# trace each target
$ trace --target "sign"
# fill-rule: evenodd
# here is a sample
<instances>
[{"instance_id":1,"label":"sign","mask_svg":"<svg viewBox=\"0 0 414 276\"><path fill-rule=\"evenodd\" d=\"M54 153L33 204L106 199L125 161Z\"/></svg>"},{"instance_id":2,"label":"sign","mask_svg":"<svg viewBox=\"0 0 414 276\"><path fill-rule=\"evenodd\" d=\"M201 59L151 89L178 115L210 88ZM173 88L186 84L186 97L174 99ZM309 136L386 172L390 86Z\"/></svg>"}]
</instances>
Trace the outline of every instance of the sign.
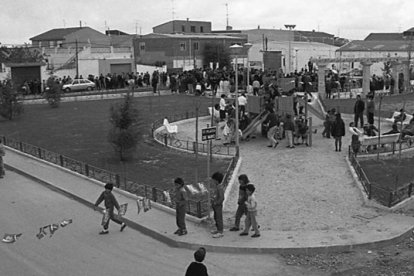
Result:
<instances>
[{"instance_id":1,"label":"sign","mask_svg":"<svg viewBox=\"0 0 414 276\"><path fill-rule=\"evenodd\" d=\"M216 137L216 129L215 127L213 128L208 128L202 129L202 141L211 140L215 139Z\"/></svg>"}]
</instances>

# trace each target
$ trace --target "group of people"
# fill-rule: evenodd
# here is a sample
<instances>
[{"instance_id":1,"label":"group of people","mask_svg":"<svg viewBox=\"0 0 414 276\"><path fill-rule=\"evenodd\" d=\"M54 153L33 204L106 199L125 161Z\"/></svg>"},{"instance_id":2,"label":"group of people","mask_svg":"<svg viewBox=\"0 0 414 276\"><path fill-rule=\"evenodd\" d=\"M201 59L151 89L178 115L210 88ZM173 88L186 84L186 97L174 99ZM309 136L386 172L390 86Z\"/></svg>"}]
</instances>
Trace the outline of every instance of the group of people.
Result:
<instances>
[{"instance_id":1,"label":"group of people","mask_svg":"<svg viewBox=\"0 0 414 276\"><path fill-rule=\"evenodd\" d=\"M254 232L254 233L251 237L256 238L260 236L259 226L256 219L257 213L257 201L255 197L255 187L250 181L246 174L241 174L238 179L240 184L239 189L238 206L235 217L235 225L229 231L240 231L240 222L242 215L246 216L244 229L240 234L240 236L248 236L251 226ZM224 175L219 172L215 172L211 177L213 185L210 196L210 202L213 213L213 217L215 222L215 228L211 232L213 238L222 238L224 234L223 216L224 188L223 183ZM187 202L188 198L184 182L182 178L178 178L174 179L175 189L176 221L178 229L173 233L180 236L188 234L186 226L185 218Z\"/></svg>"}]
</instances>

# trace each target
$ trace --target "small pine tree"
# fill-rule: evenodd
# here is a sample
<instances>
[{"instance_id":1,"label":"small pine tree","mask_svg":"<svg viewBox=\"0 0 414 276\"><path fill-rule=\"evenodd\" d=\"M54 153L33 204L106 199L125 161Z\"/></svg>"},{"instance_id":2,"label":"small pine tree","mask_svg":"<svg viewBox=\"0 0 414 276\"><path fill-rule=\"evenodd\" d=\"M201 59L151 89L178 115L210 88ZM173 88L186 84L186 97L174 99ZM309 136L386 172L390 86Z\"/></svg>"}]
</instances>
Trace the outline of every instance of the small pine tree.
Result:
<instances>
[{"instance_id":1,"label":"small pine tree","mask_svg":"<svg viewBox=\"0 0 414 276\"><path fill-rule=\"evenodd\" d=\"M15 117L23 113L22 94L18 92L14 89L10 80L7 80L4 85L0 85L0 116L1 116L9 120L11 120Z\"/></svg>"},{"instance_id":2,"label":"small pine tree","mask_svg":"<svg viewBox=\"0 0 414 276\"><path fill-rule=\"evenodd\" d=\"M50 77L49 77L46 83L46 88L44 94L45 99L46 99L51 107L56 108L59 106L61 99L62 90L60 84L56 82L55 78L52 76Z\"/></svg>"},{"instance_id":3,"label":"small pine tree","mask_svg":"<svg viewBox=\"0 0 414 276\"><path fill-rule=\"evenodd\" d=\"M125 161L127 152L129 152L135 149L140 139L140 129L139 129L141 122L139 118L139 113L137 109L133 105L133 97L128 93L125 97L124 102L121 104L112 105L110 111L110 123L113 125L109 132L108 137L109 142L112 144L115 150L119 155L121 161Z\"/></svg>"}]
</instances>

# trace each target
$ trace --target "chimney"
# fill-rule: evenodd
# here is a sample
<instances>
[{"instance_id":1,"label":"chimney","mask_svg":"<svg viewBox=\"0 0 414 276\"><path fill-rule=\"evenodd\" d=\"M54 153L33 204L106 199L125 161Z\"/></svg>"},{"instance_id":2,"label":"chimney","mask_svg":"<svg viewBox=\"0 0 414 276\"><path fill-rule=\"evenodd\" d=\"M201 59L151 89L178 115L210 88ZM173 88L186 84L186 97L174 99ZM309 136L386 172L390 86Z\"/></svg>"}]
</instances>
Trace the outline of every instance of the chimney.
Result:
<instances>
[{"instance_id":1,"label":"chimney","mask_svg":"<svg viewBox=\"0 0 414 276\"><path fill-rule=\"evenodd\" d=\"M233 30L232 26L226 26L226 31L230 31Z\"/></svg>"},{"instance_id":2,"label":"chimney","mask_svg":"<svg viewBox=\"0 0 414 276\"><path fill-rule=\"evenodd\" d=\"M260 25L258 25L257 29L260 29Z\"/></svg>"},{"instance_id":3,"label":"chimney","mask_svg":"<svg viewBox=\"0 0 414 276\"><path fill-rule=\"evenodd\" d=\"M187 22L189 21L189 18L186 18Z\"/></svg>"},{"instance_id":4,"label":"chimney","mask_svg":"<svg viewBox=\"0 0 414 276\"><path fill-rule=\"evenodd\" d=\"M79 21L80 25L80 28L82 28L82 21Z\"/></svg>"}]
</instances>

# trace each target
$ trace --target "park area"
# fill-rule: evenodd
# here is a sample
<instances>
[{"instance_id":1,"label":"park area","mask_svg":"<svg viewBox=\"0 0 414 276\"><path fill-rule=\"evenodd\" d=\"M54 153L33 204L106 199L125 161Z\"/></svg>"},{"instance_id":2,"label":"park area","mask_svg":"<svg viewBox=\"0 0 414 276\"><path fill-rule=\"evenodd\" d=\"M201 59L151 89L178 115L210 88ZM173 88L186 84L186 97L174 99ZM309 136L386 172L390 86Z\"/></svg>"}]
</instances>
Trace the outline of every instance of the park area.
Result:
<instances>
[{"instance_id":1,"label":"park area","mask_svg":"<svg viewBox=\"0 0 414 276\"><path fill-rule=\"evenodd\" d=\"M0 134L10 138L52 151L99 168L119 174L122 178L130 180L142 185L154 186L160 189L165 190L173 188L173 178L182 177L187 184L195 183L195 171L198 166L199 181L205 181L207 177L207 160L205 156L199 156L196 166L195 154L181 152L162 146L153 140L151 134L151 124L156 120L161 119L165 116L184 114L195 114L195 106L199 106L200 114L207 115L207 107L211 105L211 99L200 97L194 97L182 95L138 97L134 98L134 105L139 111L139 115L142 122L140 129L141 139L136 149L127 161L121 162L119 156L108 141L108 132L111 126L109 120L111 105L122 102L123 99L112 100L78 101L61 103L59 108L52 108L46 104L39 104L25 105L25 111L23 115L10 121L4 119L0 120ZM218 158L213 158L211 165L211 170L225 172L231 159Z\"/></svg>"}]
</instances>

